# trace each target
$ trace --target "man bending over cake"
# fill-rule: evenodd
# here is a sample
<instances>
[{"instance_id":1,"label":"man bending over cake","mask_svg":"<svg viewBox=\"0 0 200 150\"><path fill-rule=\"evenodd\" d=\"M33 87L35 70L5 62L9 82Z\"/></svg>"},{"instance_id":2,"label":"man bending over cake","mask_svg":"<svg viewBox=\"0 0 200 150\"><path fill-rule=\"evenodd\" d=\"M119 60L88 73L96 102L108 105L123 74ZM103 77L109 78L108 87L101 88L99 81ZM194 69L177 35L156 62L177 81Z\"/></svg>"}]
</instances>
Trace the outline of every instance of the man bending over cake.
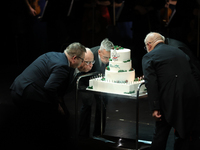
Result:
<instances>
[{"instance_id":1,"label":"man bending over cake","mask_svg":"<svg viewBox=\"0 0 200 150\"><path fill-rule=\"evenodd\" d=\"M82 75L85 74L86 74L90 71L91 71L92 68L94 63L95 63L93 52L88 48L86 48L86 51L84 60L81 64L81 65L77 67L74 71L74 75L75 77L72 83L74 88L75 84L76 85L77 78ZM80 80L79 83L79 88L84 88L85 90L85 81ZM82 85L83 87L80 86Z\"/></svg>"},{"instance_id":2,"label":"man bending over cake","mask_svg":"<svg viewBox=\"0 0 200 150\"><path fill-rule=\"evenodd\" d=\"M82 98L82 104L80 120L80 131L79 135L82 137L84 137L88 138L89 136L90 127L91 117L91 108L93 103L93 99L97 100L96 101L96 107L95 122L93 135L96 136L100 135L101 133L101 98L100 96L95 94L93 98L93 94L85 93L82 92L80 97ZM91 48L92 53L93 51L95 63L92 69L90 72L98 72L102 74L106 73L105 72L105 68L108 64L110 56L110 51L113 46L114 48L114 44L106 38L102 41L100 46L98 46ZM103 131L105 130L106 112L107 98L105 97L103 97ZM89 79L85 80L85 86L86 88L89 84Z\"/></svg>"},{"instance_id":3,"label":"man bending over cake","mask_svg":"<svg viewBox=\"0 0 200 150\"><path fill-rule=\"evenodd\" d=\"M79 72L85 72L85 73L89 72L92 68L94 63L95 63L94 58L94 56L92 52L89 48L86 48L86 51L84 60L81 65L77 68Z\"/></svg>"},{"instance_id":4,"label":"man bending over cake","mask_svg":"<svg viewBox=\"0 0 200 150\"><path fill-rule=\"evenodd\" d=\"M189 140L191 133L194 129L195 119L198 118L197 113L199 96L198 92L199 92L198 86L195 80L188 56L183 52L177 48L169 45L164 44L165 38L158 33L152 32L146 36L144 42L148 53L143 56L142 63L143 71L145 80L145 84L147 88L150 105L152 111L152 115L156 121L155 127L155 132L150 150L164 150L165 148L169 133L172 127L175 129L177 134L179 138L179 143L184 143ZM175 142L174 149L176 149L178 142ZM182 150L185 147L178 147Z\"/></svg>"},{"instance_id":5,"label":"man bending over cake","mask_svg":"<svg viewBox=\"0 0 200 150\"><path fill-rule=\"evenodd\" d=\"M68 128L67 130L68 123L67 119L68 115L68 111L64 104L64 96L71 88L73 77L74 72L74 68L77 68L84 61L86 49L82 44L76 42L71 44L65 49L63 53L57 52L49 52L44 54L40 56L25 69L14 81L10 88L11 92L11 96L14 104L19 108L21 119L19 122L20 124L20 137L15 139L16 143L21 147L24 146L26 147L31 145L36 147L40 146L45 147L42 149L47 149L47 146L65 147L68 139Z\"/></svg>"}]
</instances>

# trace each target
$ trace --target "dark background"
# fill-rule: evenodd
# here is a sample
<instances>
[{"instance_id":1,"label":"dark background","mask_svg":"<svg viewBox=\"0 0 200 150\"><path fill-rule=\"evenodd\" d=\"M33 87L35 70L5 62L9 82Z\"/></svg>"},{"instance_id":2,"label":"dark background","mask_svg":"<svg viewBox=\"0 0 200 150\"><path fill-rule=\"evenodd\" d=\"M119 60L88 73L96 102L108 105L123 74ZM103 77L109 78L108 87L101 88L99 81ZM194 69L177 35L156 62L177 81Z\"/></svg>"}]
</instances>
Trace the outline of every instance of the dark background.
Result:
<instances>
[{"instance_id":1,"label":"dark background","mask_svg":"<svg viewBox=\"0 0 200 150\"><path fill-rule=\"evenodd\" d=\"M124 8L114 27L113 22L112 6L108 6L110 17L110 23L105 23L105 18L102 18L99 6L91 8L83 7L91 1L81 0L75 0L70 16L67 15L69 9L70 1L62 0L49 0L43 19L39 20L35 17L31 17L25 4L22 0L9 0L3 5L6 11L2 16L2 34L1 57L0 61L1 65L0 94L0 124L6 128L15 121L16 109L11 101L9 90L11 84L17 75L35 59L40 55L46 52L53 51L62 52L71 42L79 42L90 48L99 45L102 40L107 37L116 45L132 49L132 65L136 70L136 76L142 75L141 62L142 57L146 52L144 49L144 39L147 34L152 31L159 32L165 36L176 39L183 42L190 47L193 54L199 59L198 50L198 38L199 34L198 29L198 19L194 12L199 6L195 0L185 1L187 0L180 0L176 7L177 12L167 28L162 24L160 11L164 6L165 0L152 0L148 1L142 0L138 1L134 0L125 0ZM135 138L135 101L128 99L114 98L108 102L107 117L106 135L127 138L131 139ZM147 99L140 100L140 119L139 123L140 127L140 139L151 141L154 129L154 120L152 119ZM75 90L66 95L65 101L71 115L71 120L72 136L74 132L74 110ZM134 9L137 5L154 8L154 10L142 15ZM167 150L171 150L174 140L173 129L170 135ZM14 139L12 129L6 130L10 139ZM91 132L93 128L95 102L93 108ZM82 103L79 100L79 111ZM120 1L115 1L120 3Z\"/></svg>"}]
</instances>

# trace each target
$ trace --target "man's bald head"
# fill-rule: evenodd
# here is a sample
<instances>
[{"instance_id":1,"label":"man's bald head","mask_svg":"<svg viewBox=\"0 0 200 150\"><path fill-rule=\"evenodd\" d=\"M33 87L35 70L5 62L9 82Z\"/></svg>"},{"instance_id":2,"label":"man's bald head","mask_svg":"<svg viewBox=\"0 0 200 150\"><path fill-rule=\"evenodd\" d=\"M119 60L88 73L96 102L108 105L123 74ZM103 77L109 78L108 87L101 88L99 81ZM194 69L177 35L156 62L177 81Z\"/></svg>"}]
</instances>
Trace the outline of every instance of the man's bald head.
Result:
<instances>
[{"instance_id":1,"label":"man's bald head","mask_svg":"<svg viewBox=\"0 0 200 150\"><path fill-rule=\"evenodd\" d=\"M92 52L89 48L86 48L85 59L83 60L87 61L90 60L94 60L94 56Z\"/></svg>"},{"instance_id":2,"label":"man's bald head","mask_svg":"<svg viewBox=\"0 0 200 150\"><path fill-rule=\"evenodd\" d=\"M151 32L148 34L147 35L144 40L144 42L148 52L152 51L154 49L156 45L160 43L164 43L165 41L165 37L160 34L156 32Z\"/></svg>"},{"instance_id":3,"label":"man's bald head","mask_svg":"<svg viewBox=\"0 0 200 150\"><path fill-rule=\"evenodd\" d=\"M82 72L88 72L92 69L94 60L94 56L92 51L88 48L86 48L86 51L84 60L80 66L78 68L79 71Z\"/></svg>"}]
</instances>

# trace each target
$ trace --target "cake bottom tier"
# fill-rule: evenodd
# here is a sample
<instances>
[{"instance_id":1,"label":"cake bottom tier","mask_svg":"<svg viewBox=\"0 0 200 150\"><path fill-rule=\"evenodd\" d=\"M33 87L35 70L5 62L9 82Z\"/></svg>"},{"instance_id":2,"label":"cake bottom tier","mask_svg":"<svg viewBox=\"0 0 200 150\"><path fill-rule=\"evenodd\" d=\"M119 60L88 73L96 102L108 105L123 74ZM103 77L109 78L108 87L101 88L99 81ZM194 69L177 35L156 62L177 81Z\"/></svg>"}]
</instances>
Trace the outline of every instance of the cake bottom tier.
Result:
<instances>
[{"instance_id":1,"label":"cake bottom tier","mask_svg":"<svg viewBox=\"0 0 200 150\"><path fill-rule=\"evenodd\" d=\"M94 90L97 91L112 93L117 94L136 94L137 92L137 91L139 84L143 83L145 81L136 81L131 84L125 83L115 83L106 81L102 81L101 78L97 78L89 80L89 88ZM139 92L142 93L147 92L147 91L145 86L143 86L141 87Z\"/></svg>"}]
</instances>

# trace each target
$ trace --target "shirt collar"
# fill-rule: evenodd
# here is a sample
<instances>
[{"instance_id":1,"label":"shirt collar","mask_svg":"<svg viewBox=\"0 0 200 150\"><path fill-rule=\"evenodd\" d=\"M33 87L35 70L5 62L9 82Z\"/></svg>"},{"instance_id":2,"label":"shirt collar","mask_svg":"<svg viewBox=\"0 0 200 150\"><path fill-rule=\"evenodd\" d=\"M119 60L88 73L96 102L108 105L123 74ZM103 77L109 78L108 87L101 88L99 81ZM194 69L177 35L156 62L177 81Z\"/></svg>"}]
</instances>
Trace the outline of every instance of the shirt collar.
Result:
<instances>
[{"instance_id":1,"label":"shirt collar","mask_svg":"<svg viewBox=\"0 0 200 150\"><path fill-rule=\"evenodd\" d=\"M77 67L74 72L76 74L78 74L80 72Z\"/></svg>"},{"instance_id":2,"label":"shirt collar","mask_svg":"<svg viewBox=\"0 0 200 150\"><path fill-rule=\"evenodd\" d=\"M100 66L101 68L102 62L99 55L98 56Z\"/></svg>"},{"instance_id":3,"label":"shirt collar","mask_svg":"<svg viewBox=\"0 0 200 150\"><path fill-rule=\"evenodd\" d=\"M64 54L68 62L68 66L70 67L70 62L68 58L65 53L64 51L63 55Z\"/></svg>"}]
</instances>

